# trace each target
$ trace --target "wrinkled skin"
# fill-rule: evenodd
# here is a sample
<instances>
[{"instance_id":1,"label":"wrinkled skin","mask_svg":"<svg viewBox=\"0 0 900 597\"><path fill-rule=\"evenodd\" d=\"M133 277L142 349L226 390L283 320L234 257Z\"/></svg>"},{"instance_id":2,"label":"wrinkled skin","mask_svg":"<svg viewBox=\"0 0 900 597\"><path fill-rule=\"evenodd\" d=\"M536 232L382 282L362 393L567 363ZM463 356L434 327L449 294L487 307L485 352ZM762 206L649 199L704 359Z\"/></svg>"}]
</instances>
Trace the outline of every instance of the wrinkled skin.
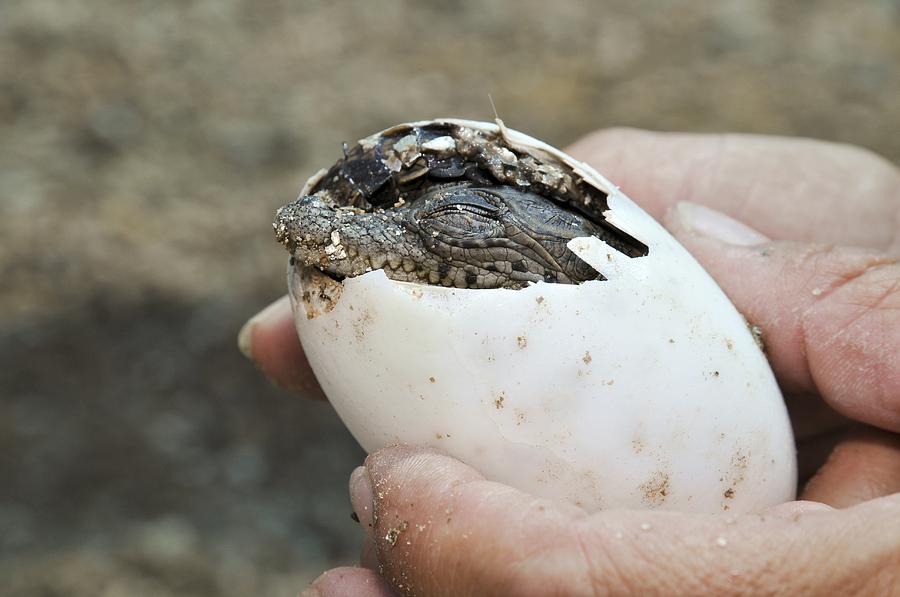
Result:
<instances>
[{"instance_id":1,"label":"wrinkled skin","mask_svg":"<svg viewBox=\"0 0 900 597\"><path fill-rule=\"evenodd\" d=\"M573 238L602 233L587 218L533 193L503 185L491 186L464 182L438 185L409 202L384 211L358 213L316 196L304 197L279 211L275 227L283 225L287 247L300 266L318 267L336 278L357 276L375 269L383 269L390 279L465 288L520 288L528 283L541 281L573 284L600 277L596 271L568 250L566 243Z\"/></svg>"}]
</instances>

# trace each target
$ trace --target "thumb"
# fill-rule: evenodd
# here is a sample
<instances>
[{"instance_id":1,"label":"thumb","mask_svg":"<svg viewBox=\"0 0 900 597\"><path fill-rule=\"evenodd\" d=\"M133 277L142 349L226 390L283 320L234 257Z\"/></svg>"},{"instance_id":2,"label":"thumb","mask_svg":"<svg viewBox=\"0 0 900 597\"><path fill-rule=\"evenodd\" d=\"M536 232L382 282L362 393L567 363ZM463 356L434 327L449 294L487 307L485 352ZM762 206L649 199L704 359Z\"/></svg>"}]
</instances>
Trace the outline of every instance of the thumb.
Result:
<instances>
[{"instance_id":1,"label":"thumb","mask_svg":"<svg viewBox=\"0 0 900 597\"><path fill-rule=\"evenodd\" d=\"M377 554L379 572L400 595L438 596L495 595L536 595L559 594L559 588L578 585L586 588L588 576L584 559L576 554L571 522L586 515L580 508L536 498L501 484L487 481L471 467L428 448L394 446L372 453L351 478L351 500L360 522Z\"/></svg>"},{"instance_id":2,"label":"thumb","mask_svg":"<svg viewBox=\"0 0 900 597\"><path fill-rule=\"evenodd\" d=\"M658 595L753 594L826 594L837 589L841 594L882 593L886 587L897 586L900 539L900 496L874 500L847 510L829 510L796 503L779 512L736 517L614 510L588 515L577 507L535 497L485 479L467 465L429 449L396 446L371 454L361 472L355 474L351 494L363 528L370 528L383 578L401 595L432 596L511 595L515 596L625 594Z\"/></svg>"},{"instance_id":3,"label":"thumb","mask_svg":"<svg viewBox=\"0 0 900 597\"><path fill-rule=\"evenodd\" d=\"M719 283L745 317L762 329L773 368L786 391L816 392L837 411L851 418L893 431L900 431L900 266L895 259L877 250L773 241L729 217L699 205L685 202L678 204L664 218L669 229Z\"/></svg>"}]
</instances>

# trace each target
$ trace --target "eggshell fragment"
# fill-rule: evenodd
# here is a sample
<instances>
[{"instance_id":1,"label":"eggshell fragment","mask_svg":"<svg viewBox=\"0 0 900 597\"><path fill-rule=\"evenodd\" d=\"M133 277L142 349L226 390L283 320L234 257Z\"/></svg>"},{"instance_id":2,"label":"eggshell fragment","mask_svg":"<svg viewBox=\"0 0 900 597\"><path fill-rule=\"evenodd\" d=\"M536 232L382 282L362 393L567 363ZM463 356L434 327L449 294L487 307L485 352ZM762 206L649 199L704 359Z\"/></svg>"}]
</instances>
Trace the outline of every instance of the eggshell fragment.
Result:
<instances>
[{"instance_id":1,"label":"eggshell fragment","mask_svg":"<svg viewBox=\"0 0 900 597\"><path fill-rule=\"evenodd\" d=\"M628 258L593 236L571 240L568 248L608 279L574 285L538 283L521 290L448 288L391 281L380 269L339 283L316 270L289 270L289 284L300 339L323 390L351 432L368 452L396 443L429 444L473 466L488 477L540 496L563 499L591 511L610 508L648 508L697 512L752 511L793 499L796 487L796 456L790 424L776 381L745 320L699 264L659 224L592 169L535 140L504 128L514 143L554 154L609 194L607 219L650 247L646 257Z\"/></svg>"}]
</instances>

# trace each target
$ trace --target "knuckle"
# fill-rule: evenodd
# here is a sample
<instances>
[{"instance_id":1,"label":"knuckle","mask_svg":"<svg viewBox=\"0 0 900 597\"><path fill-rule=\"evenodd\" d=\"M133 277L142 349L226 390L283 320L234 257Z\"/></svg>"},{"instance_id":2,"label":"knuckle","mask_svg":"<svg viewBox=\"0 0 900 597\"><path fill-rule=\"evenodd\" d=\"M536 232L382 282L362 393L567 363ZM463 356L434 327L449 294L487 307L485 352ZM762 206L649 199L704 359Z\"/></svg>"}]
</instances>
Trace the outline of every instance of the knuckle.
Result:
<instances>
[{"instance_id":1,"label":"knuckle","mask_svg":"<svg viewBox=\"0 0 900 597\"><path fill-rule=\"evenodd\" d=\"M869 404L877 404L883 409L900 414L900 367L896 358L900 351L900 267L895 260L879 259L865 262L858 267L835 276L831 285L814 300L801 316L801 328L812 375L816 378L829 380L823 386L838 392L860 394ZM823 253L810 255L811 259L824 262Z\"/></svg>"}]
</instances>

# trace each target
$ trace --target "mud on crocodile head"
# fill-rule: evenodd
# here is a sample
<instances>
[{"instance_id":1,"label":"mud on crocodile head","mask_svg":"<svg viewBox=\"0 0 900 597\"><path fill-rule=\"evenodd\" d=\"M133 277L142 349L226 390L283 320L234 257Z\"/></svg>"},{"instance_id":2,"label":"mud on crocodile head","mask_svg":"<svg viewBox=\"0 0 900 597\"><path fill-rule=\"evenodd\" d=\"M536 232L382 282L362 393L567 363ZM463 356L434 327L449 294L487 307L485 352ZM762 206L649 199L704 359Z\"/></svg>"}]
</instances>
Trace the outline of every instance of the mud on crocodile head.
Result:
<instances>
[{"instance_id":1,"label":"mud on crocodile head","mask_svg":"<svg viewBox=\"0 0 900 597\"><path fill-rule=\"evenodd\" d=\"M345 157L312 181L300 198L278 210L274 225L276 238L290 251L295 268L315 267L340 280L380 268L393 280L467 288L520 288L537 281L574 284L603 277L566 247L570 239L594 235L631 257L646 255L646 246L605 221L606 194L581 180L571 169L549 156L509 144L501 132L493 133L454 123L437 123L419 126L403 125L365 139L351 149L345 146Z\"/></svg>"}]
</instances>

